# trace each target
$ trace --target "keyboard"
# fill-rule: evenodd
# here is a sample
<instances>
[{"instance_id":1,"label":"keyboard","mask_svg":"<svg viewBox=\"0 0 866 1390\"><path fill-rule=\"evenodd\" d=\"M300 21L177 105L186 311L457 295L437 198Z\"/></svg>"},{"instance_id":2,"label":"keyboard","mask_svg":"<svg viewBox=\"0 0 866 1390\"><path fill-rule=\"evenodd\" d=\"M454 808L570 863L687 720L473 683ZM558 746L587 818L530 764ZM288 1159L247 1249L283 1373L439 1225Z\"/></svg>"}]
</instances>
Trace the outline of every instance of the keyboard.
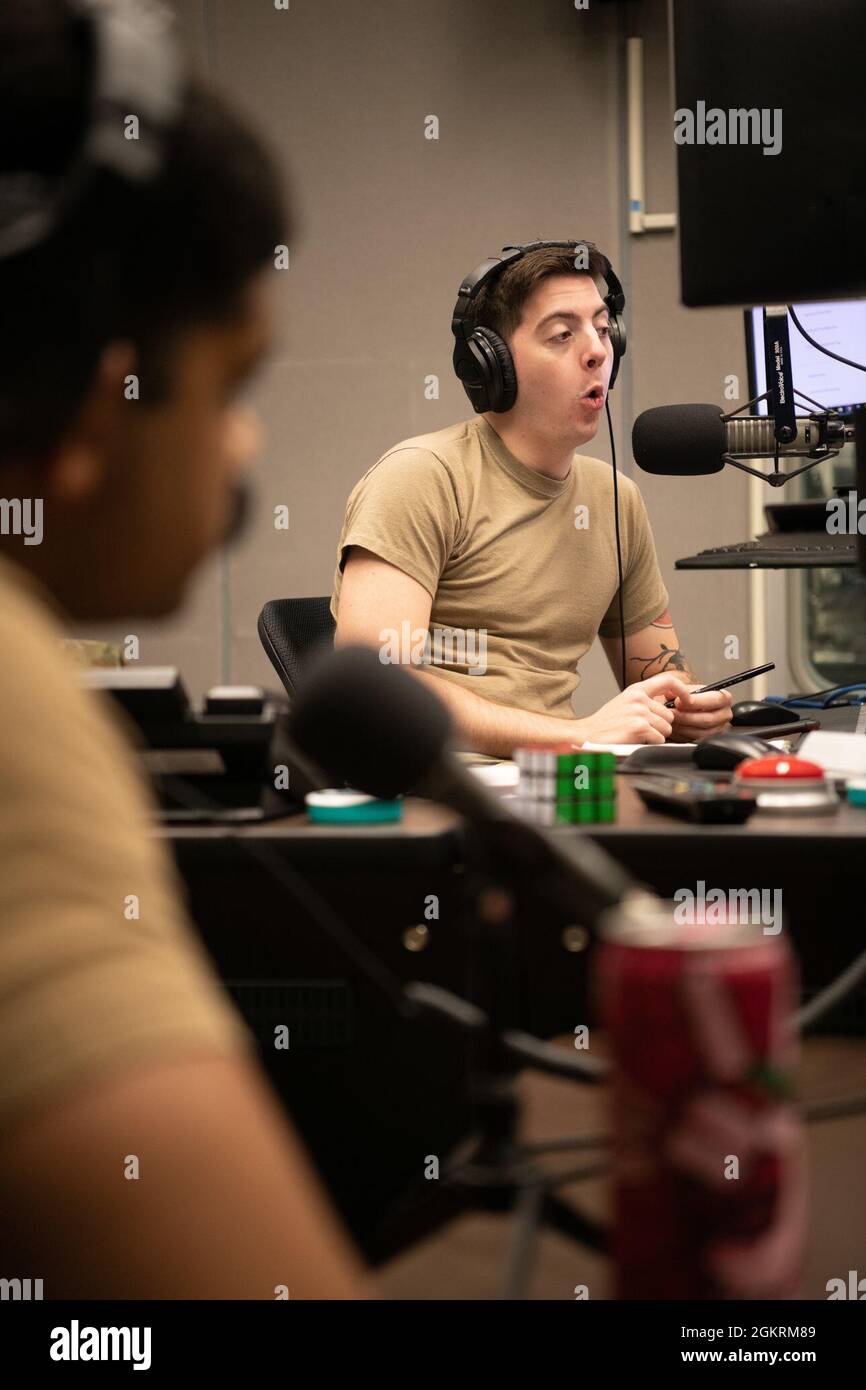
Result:
<instances>
[{"instance_id":1,"label":"keyboard","mask_svg":"<svg viewBox=\"0 0 866 1390\"><path fill-rule=\"evenodd\" d=\"M771 532L755 540L708 549L675 562L675 569L803 568L808 567L851 566L857 565L857 537L845 534L836 535L813 532Z\"/></svg>"}]
</instances>

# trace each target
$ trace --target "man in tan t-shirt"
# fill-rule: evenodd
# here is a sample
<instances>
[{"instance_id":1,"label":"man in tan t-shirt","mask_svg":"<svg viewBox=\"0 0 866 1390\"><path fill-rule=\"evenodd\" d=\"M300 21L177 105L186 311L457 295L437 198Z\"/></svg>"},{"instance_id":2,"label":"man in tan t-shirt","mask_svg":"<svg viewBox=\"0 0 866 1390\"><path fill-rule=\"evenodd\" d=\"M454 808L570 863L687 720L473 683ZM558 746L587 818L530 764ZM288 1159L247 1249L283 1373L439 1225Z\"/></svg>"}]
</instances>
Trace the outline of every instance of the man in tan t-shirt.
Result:
<instances>
[{"instance_id":1,"label":"man in tan t-shirt","mask_svg":"<svg viewBox=\"0 0 866 1390\"><path fill-rule=\"evenodd\" d=\"M96 177L48 237L38 223L17 224L0 200L0 294L5 322L0 348L0 1245L3 1280L40 1280L43 1298L351 1298L367 1288L359 1261L255 1060L254 1042L226 997L187 917L175 868L152 832L153 804L109 703L81 691L61 646L67 620L157 617L175 610L198 563L227 535L240 480L256 446L256 424L235 395L273 336L274 249L287 235L279 178L257 140L223 103L195 81L187 87L156 180L146 189ZM0 167L56 178L82 140L92 74L65 7L4 0L0 29L0 116L5 134ZM6 222L37 240L11 251ZM126 106L117 101L115 142L122 146ZM191 225L196 227L195 256L178 253Z\"/></svg>"},{"instance_id":2,"label":"man in tan t-shirt","mask_svg":"<svg viewBox=\"0 0 866 1390\"><path fill-rule=\"evenodd\" d=\"M611 466L577 451L595 436L612 365L607 309L595 283L603 262L594 247L587 272L575 271L574 248L530 251L505 269L473 301L474 324L491 328L507 342L516 369L517 397L509 410L488 411L450 428L403 442L387 452L363 477L350 495L339 543L332 604L338 643L362 642L378 647L383 659L410 665L437 690L452 712L462 748L505 757L521 742L561 743L690 741L723 728L729 721L730 693L692 694L698 683L679 647L642 497L630 478L618 478L626 674L625 689L599 710L576 718L572 704L581 661L598 634L615 675L621 676L619 594ZM594 406L585 398L592 387L598 399Z\"/></svg>"}]
</instances>

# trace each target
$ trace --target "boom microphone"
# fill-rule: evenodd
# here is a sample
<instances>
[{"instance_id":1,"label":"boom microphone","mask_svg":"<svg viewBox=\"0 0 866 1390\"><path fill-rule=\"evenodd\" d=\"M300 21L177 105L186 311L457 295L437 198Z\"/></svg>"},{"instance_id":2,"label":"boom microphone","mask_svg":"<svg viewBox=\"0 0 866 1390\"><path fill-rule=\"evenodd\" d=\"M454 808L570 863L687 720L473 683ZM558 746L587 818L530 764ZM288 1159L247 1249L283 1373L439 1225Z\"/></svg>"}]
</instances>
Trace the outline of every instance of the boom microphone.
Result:
<instances>
[{"instance_id":1,"label":"boom microphone","mask_svg":"<svg viewBox=\"0 0 866 1390\"><path fill-rule=\"evenodd\" d=\"M756 459L779 456L796 456L820 459L831 449L837 449L853 437L853 428L841 418L819 412L796 418L796 436L789 444L778 443L774 437L775 422L772 416L735 416L727 419L717 405L687 404L652 408L638 415L633 427L632 444L634 458L641 469L653 474L685 476L716 473L721 470L729 459Z\"/></svg>"},{"instance_id":2,"label":"boom microphone","mask_svg":"<svg viewBox=\"0 0 866 1390\"><path fill-rule=\"evenodd\" d=\"M289 735L298 748L330 777L372 795L389 798L413 793L449 807L479 830L496 825L505 835L513 852L512 867L565 878L571 907L577 893L582 924L593 927L600 913L638 892L628 874L590 839L573 835L557 839L514 815L502 799L490 793L454 755L450 747L451 721L447 708L422 679L395 666L383 664L372 647L343 647L311 661L289 711Z\"/></svg>"}]
</instances>

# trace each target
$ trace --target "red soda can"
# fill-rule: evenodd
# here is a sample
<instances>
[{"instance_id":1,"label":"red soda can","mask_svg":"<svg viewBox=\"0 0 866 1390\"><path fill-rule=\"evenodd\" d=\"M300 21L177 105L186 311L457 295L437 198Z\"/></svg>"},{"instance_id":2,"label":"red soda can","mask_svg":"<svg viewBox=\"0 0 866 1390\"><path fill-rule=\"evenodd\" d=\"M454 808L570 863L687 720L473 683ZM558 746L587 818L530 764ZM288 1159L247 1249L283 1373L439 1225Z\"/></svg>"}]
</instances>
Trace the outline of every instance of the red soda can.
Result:
<instances>
[{"instance_id":1,"label":"red soda can","mask_svg":"<svg viewBox=\"0 0 866 1390\"><path fill-rule=\"evenodd\" d=\"M805 1185L802 1131L792 1100L798 1041L792 1019L798 1000L798 974L787 940L749 923L677 921L674 905L645 897L607 914L594 963L595 995L611 1051L612 1147L614 1182L611 1254L616 1268L615 1296L624 1299L783 1299L799 1297L805 1230Z\"/></svg>"}]
</instances>

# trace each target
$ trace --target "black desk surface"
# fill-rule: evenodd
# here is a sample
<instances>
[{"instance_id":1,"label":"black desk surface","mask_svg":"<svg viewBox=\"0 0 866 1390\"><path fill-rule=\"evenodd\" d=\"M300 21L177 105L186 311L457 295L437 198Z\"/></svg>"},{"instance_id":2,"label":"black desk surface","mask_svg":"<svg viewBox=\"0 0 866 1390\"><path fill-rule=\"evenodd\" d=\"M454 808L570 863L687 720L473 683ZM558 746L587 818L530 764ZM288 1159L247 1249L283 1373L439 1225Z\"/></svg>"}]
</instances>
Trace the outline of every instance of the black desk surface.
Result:
<instances>
[{"instance_id":1,"label":"black desk surface","mask_svg":"<svg viewBox=\"0 0 866 1390\"><path fill-rule=\"evenodd\" d=\"M457 823L457 817L451 812L428 801L407 798L404 803L404 813L401 821L376 825L332 825L309 822L305 812L299 812L277 819L257 823L171 824L158 827L158 834L179 839L254 837L259 838L283 838L302 834L307 838L319 838L326 841L353 839L369 844L395 843L407 839L420 839L450 832Z\"/></svg>"},{"instance_id":2,"label":"black desk surface","mask_svg":"<svg viewBox=\"0 0 866 1390\"><path fill-rule=\"evenodd\" d=\"M402 819L398 822L375 825L329 825L310 822L305 812L299 812L277 819L254 823L168 824L157 827L156 834L172 841L177 852L187 855L196 850L208 855L219 854L220 842L226 845L240 841L277 842L296 862L334 860L347 867L367 864L371 867L404 863L413 866L445 866L459 859L461 851L460 821L453 813L432 803L408 798L404 803Z\"/></svg>"},{"instance_id":3,"label":"black desk surface","mask_svg":"<svg viewBox=\"0 0 866 1390\"><path fill-rule=\"evenodd\" d=\"M459 819L449 810L419 799L406 798L401 822L374 826L321 825L309 822L304 812L257 824L163 825L155 833L178 842L213 842L251 838L257 840L300 841L311 850L317 845L326 851L366 858L385 858L390 854L424 857L438 841L441 851L435 856L444 858L459 847ZM743 825L698 825L647 809L625 775L618 778L617 822L611 824L554 827L553 834L586 833L601 843L615 844L618 839L637 835L655 839L724 840L757 839L807 842L816 839L866 840L866 808L851 806L843 800L832 813L787 815L758 811Z\"/></svg>"},{"instance_id":4,"label":"black desk surface","mask_svg":"<svg viewBox=\"0 0 866 1390\"><path fill-rule=\"evenodd\" d=\"M819 814L782 814L758 810L742 825L700 825L650 810L645 807L626 775L617 778L617 823L585 827L597 842L614 845L618 838L639 835L644 837L701 840L798 840L801 849L804 842L819 839L866 840L866 808L852 806L842 799L835 811ZM574 827L559 827L569 833Z\"/></svg>"},{"instance_id":5,"label":"black desk surface","mask_svg":"<svg viewBox=\"0 0 866 1390\"><path fill-rule=\"evenodd\" d=\"M159 826L156 833L177 842L233 840L249 838L282 841L299 839L311 854L318 847L331 854L340 846L340 857L384 859L390 854L403 855L418 862L429 856L441 863L459 848L459 820L452 812L420 799L406 798L401 822L374 826L330 826L309 822L304 811L257 824L180 824ZM614 845L617 839L638 835L656 839L733 840L741 839L794 840L828 839L866 840L866 808L852 807L842 799L835 812L813 815L787 815L758 811L742 826L698 825L646 809L625 775L618 777L617 823L584 827L556 827L555 834L587 833L600 843ZM825 711L803 711L804 717L816 716L825 731L854 731L859 715L858 707L843 707Z\"/></svg>"}]
</instances>

